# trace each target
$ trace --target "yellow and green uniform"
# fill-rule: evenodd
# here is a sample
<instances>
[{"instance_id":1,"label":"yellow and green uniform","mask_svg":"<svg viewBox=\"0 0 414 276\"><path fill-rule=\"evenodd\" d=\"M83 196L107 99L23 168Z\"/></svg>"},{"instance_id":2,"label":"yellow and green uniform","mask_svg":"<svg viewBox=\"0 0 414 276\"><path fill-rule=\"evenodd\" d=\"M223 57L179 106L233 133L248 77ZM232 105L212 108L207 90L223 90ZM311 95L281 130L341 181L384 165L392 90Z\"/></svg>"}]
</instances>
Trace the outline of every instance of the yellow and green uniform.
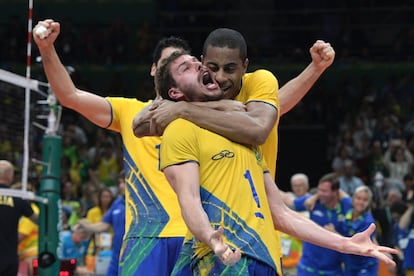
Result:
<instances>
[{"instance_id":1,"label":"yellow and green uniform","mask_svg":"<svg viewBox=\"0 0 414 276\"><path fill-rule=\"evenodd\" d=\"M270 133L265 143L261 146L264 158L267 164L269 173L275 179L278 144L278 135L277 131L280 115L280 107L278 97L278 82L275 76L268 70L260 69L243 75L242 82L242 86L240 92L235 98L235 100L242 102L246 104L255 101L261 101L273 106L278 110L278 117L274 127ZM181 253L173 274L176 275L185 274L186 269L189 258L187 253L191 251L192 244L190 240L191 235L186 237L186 241L184 244L184 252ZM275 231L275 235L277 240L278 259L281 260L282 256L282 251L280 235L279 231ZM278 268L277 274L282 275L280 267L279 265Z\"/></svg>"},{"instance_id":2,"label":"yellow and green uniform","mask_svg":"<svg viewBox=\"0 0 414 276\"><path fill-rule=\"evenodd\" d=\"M210 222L215 229L221 225L224 229L224 241L233 248L239 248L243 255L262 262L276 270L279 263L279 251L277 239L274 233L273 222L265 190L263 174L267 168L260 151L231 141L217 134L201 128L190 122L182 119L177 119L168 126L164 133L161 149L161 168L173 165L177 165L187 162L195 162L199 164L200 180L200 194L203 208L208 215ZM199 241L194 242L194 257L199 260L212 251L206 244Z\"/></svg>"},{"instance_id":3,"label":"yellow and green uniform","mask_svg":"<svg viewBox=\"0 0 414 276\"><path fill-rule=\"evenodd\" d=\"M111 125L107 128L121 133L123 142L124 165L127 184L126 195L126 237L167 237L184 236L186 232L186 226L182 219L178 202L175 194L160 169L159 158L159 149L161 141L161 137L148 137L138 138L134 136L132 128L132 122L135 115L153 101L143 102L134 99L118 98L107 98L111 105L113 117Z\"/></svg>"},{"instance_id":4,"label":"yellow and green uniform","mask_svg":"<svg viewBox=\"0 0 414 276\"><path fill-rule=\"evenodd\" d=\"M136 114L140 112L143 108L152 103L152 101L142 102L135 99L108 97L107 99L112 109L112 120L108 129L121 133L123 144L124 165L126 185L125 193L126 209L126 218L125 239L148 238L160 238L183 237L187 230L186 226L182 218L176 195L167 181L164 175L160 170L159 157L159 149L161 141L161 137L147 137L139 138L135 137L132 128L132 121ZM144 260L151 248L139 248L131 246L135 252L124 252L124 246L121 251L121 255L128 256L132 262L131 265L138 267L140 262ZM127 262L129 259L122 259L122 262ZM121 269L126 267L121 265ZM124 273L130 273L134 273L130 271Z\"/></svg>"}]
</instances>

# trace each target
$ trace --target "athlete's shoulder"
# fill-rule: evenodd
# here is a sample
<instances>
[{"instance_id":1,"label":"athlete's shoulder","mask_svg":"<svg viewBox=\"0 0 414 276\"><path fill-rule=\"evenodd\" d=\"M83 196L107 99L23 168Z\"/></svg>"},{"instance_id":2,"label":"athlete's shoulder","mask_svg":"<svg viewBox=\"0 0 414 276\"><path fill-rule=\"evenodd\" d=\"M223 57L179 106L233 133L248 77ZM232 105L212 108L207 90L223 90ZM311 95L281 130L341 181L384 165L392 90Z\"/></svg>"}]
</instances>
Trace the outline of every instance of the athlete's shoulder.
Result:
<instances>
[{"instance_id":1,"label":"athlete's shoulder","mask_svg":"<svg viewBox=\"0 0 414 276\"><path fill-rule=\"evenodd\" d=\"M257 70L247 73L244 75L244 79L247 80L261 80L266 79L277 80L275 75L270 71L265 69L257 69Z\"/></svg>"},{"instance_id":2,"label":"athlete's shoulder","mask_svg":"<svg viewBox=\"0 0 414 276\"><path fill-rule=\"evenodd\" d=\"M150 104L154 101L153 100L149 100L145 102L139 100L135 98L117 97L106 97L107 100L112 104L112 103L123 104L128 104L141 105L145 106Z\"/></svg>"},{"instance_id":3,"label":"athlete's shoulder","mask_svg":"<svg viewBox=\"0 0 414 276\"><path fill-rule=\"evenodd\" d=\"M181 131L187 131L191 129L198 128L198 126L193 123L192 122L185 119L179 118L173 121L167 126L166 131L169 130L170 132L172 128L176 132L178 128Z\"/></svg>"}]
</instances>

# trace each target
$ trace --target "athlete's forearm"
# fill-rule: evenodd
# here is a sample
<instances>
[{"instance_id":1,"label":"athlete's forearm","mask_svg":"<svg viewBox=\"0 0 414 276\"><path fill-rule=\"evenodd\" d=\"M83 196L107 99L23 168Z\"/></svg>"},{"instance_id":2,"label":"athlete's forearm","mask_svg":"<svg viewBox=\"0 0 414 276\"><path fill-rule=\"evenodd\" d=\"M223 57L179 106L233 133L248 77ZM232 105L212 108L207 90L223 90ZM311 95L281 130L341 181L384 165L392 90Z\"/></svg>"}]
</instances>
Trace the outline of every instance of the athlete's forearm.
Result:
<instances>
[{"instance_id":1,"label":"athlete's forearm","mask_svg":"<svg viewBox=\"0 0 414 276\"><path fill-rule=\"evenodd\" d=\"M251 105L257 105L261 104L263 107L260 116L256 116L259 113L257 109L251 112L249 110L246 112L213 110L210 108L199 106L191 105L180 114L181 118L191 121L201 127L221 135L231 140L242 144L255 145L260 145L264 143L275 123L277 115L264 115L268 112L273 114L277 112L273 107L268 106L264 103L252 103Z\"/></svg>"},{"instance_id":2,"label":"athlete's forearm","mask_svg":"<svg viewBox=\"0 0 414 276\"><path fill-rule=\"evenodd\" d=\"M201 205L201 202L197 202L196 200L190 200L187 198L183 198L179 201L182 212L182 216L187 226L190 231L197 239L206 244L212 248L212 245L210 239L212 235L214 230L211 225L208 217Z\"/></svg>"},{"instance_id":3,"label":"athlete's forearm","mask_svg":"<svg viewBox=\"0 0 414 276\"><path fill-rule=\"evenodd\" d=\"M85 91L77 89L74 84L69 74L61 62L53 46L49 47L51 48L41 50L44 70L51 86L53 92L56 96L61 104L66 107L75 110L92 122L101 127L107 127L112 117L110 106L106 99L98 95Z\"/></svg>"},{"instance_id":4,"label":"athlete's forearm","mask_svg":"<svg viewBox=\"0 0 414 276\"><path fill-rule=\"evenodd\" d=\"M210 246L210 238L212 235L214 230L211 225L208 216L202 207L200 195L199 176L198 169L199 171L198 165L192 162L188 162L180 165L175 165L169 166L164 169L164 173L168 181L177 195L178 200L181 210L182 216L188 228L196 238Z\"/></svg>"},{"instance_id":5,"label":"athlete's forearm","mask_svg":"<svg viewBox=\"0 0 414 276\"><path fill-rule=\"evenodd\" d=\"M151 132L151 126L150 128L151 122L151 113L149 110L149 105L142 110L133 118L132 127L135 136L141 138L139 137L150 136L156 136L157 134Z\"/></svg>"},{"instance_id":6,"label":"athlete's forearm","mask_svg":"<svg viewBox=\"0 0 414 276\"><path fill-rule=\"evenodd\" d=\"M61 104L69 108L74 108L77 101L73 98L77 96L76 95L77 89L71 79L67 71L61 62L55 49L53 45L51 46L40 50L41 55L42 57L43 67L47 77L48 81L51 86L52 90L59 100Z\"/></svg>"},{"instance_id":7,"label":"athlete's forearm","mask_svg":"<svg viewBox=\"0 0 414 276\"><path fill-rule=\"evenodd\" d=\"M414 208L414 204L410 204L407 209L401 217L399 223L399 228L403 229L407 229L411 222L411 220L413 216Z\"/></svg>"},{"instance_id":8,"label":"athlete's forearm","mask_svg":"<svg viewBox=\"0 0 414 276\"><path fill-rule=\"evenodd\" d=\"M265 186L275 228L276 229L305 241L313 243L317 245L339 251L342 251L341 246L344 241L341 235L331 232L321 227L311 220L290 209L284 204L279 190L268 172L264 174L265 180Z\"/></svg>"},{"instance_id":9,"label":"athlete's forearm","mask_svg":"<svg viewBox=\"0 0 414 276\"><path fill-rule=\"evenodd\" d=\"M90 223L90 222L85 219L83 219L79 221L79 224L87 230L87 231L97 233L103 232L109 230L111 225L105 222Z\"/></svg>"},{"instance_id":10,"label":"athlete's forearm","mask_svg":"<svg viewBox=\"0 0 414 276\"><path fill-rule=\"evenodd\" d=\"M279 96L280 110L281 116L290 111L307 93L310 89L315 83L324 71L317 67L311 62L299 75L288 82L279 89Z\"/></svg>"}]
</instances>

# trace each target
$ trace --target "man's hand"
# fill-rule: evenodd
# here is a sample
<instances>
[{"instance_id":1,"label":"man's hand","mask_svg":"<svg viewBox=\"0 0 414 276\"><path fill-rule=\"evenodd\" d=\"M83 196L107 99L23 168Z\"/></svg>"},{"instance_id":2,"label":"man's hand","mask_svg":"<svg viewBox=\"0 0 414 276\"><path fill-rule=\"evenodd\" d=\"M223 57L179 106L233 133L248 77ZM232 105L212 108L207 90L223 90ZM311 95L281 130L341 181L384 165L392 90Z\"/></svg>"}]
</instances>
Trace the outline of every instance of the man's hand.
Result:
<instances>
[{"instance_id":1,"label":"man's hand","mask_svg":"<svg viewBox=\"0 0 414 276\"><path fill-rule=\"evenodd\" d=\"M309 211L313 210L318 200L319 199L318 194L315 194L305 200L304 204L306 209Z\"/></svg>"},{"instance_id":2,"label":"man's hand","mask_svg":"<svg viewBox=\"0 0 414 276\"><path fill-rule=\"evenodd\" d=\"M223 239L223 235L224 231L223 227L219 227L218 229L214 231L210 239L210 243L213 250L216 256L222 261L224 265L228 265L231 266L235 264L239 261L241 257L241 253L239 249L233 251L228 245L224 243Z\"/></svg>"},{"instance_id":3,"label":"man's hand","mask_svg":"<svg viewBox=\"0 0 414 276\"><path fill-rule=\"evenodd\" d=\"M45 49L53 45L53 44L60 32L60 25L58 22L54 22L52 19L48 19L43 21L39 21L37 25L34 27L33 32L33 37L39 49L40 50ZM46 31L45 36L42 40L37 34L36 36L36 30L41 27L41 26L47 28L47 33Z\"/></svg>"},{"instance_id":4,"label":"man's hand","mask_svg":"<svg viewBox=\"0 0 414 276\"><path fill-rule=\"evenodd\" d=\"M150 133L157 136L162 136L165 129L171 122L179 117L182 110L184 110L187 103L183 101L184 102L175 102L167 100L161 100L155 102L151 105L149 109L150 123Z\"/></svg>"},{"instance_id":5,"label":"man's hand","mask_svg":"<svg viewBox=\"0 0 414 276\"><path fill-rule=\"evenodd\" d=\"M376 228L375 224L372 223L365 231L356 234L347 240L344 245L344 253L353 254L357 254L366 256L370 256L376 258L385 262L385 264L395 266L395 262L392 259L390 254L398 254L398 251L396 249L384 246L380 246L374 243L370 238Z\"/></svg>"},{"instance_id":6,"label":"man's hand","mask_svg":"<svg viewBox=\"0 0 414 276\"><path fill-rule=\"evenodd\" d=\"M333 63L335 55L335 52L332 46L328 43L322 40L317 40L310 49L309 51L311 55L312 59L312 63L320 70L323 71Z\"/></svg>"},{"instance_id":7,"label":"man's hand","mask_svg":"<svg viewBox=\"0 0 414 276\"><path fill-rule=\"evenodd\" d=\"M163 132L170 122L177 118L179 114L179 110L175 107L179 104L168 100L156 100L149 106L145 108L141 111L133 118L132 127L135 136L139 137L150 136L162 136Z\"/></svg>"}]
</instances>

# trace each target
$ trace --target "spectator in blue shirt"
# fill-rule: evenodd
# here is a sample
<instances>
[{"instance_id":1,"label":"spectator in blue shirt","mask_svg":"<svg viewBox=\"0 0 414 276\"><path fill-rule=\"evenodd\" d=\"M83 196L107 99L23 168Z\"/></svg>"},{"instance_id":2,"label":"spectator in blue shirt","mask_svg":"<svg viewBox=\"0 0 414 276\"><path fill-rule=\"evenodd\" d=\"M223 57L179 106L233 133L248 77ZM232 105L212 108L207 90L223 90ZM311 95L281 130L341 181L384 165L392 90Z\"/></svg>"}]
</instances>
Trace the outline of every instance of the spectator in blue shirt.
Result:
<instances>
[{"instance_id":1,"label":"spectator in blue shirt","mask_svg":"<svg viewBox=\"0 0 414 276\"><path fill-rule=\"evenodd\" d=\"M58 249L58 255L60 260L76 259L77 263L77 266L85 266L85 258L87 251L89 243L90 237L89 233L82 227L77 224L72 231L67 231L61 232L60 239L60 245Z\"/></svg>"},{"instance_id":2,"label":"spectator in blue shirt","mask_svg":"<svg viewBox=\"0 0 414 276\"><path fill-rule=\"evenodd\" d=\"M339 227L338 232L344 236L350 237L359 232L366 230L371 223L376 223L371 213L370 208L372 202L373 194L369 187L364 185L356 188L352 197L352 209L346 213L345 220ZM370 257L348 254L344 254L345 276L378 275L378 265L379 267L378 259ZM374 233L370 238L375 241Z\"/></svg>"},{"instance_id":3,"label":"spectator in blue shirt","mask_svg":"<svg viewBox=\"0 0 414 276\"><path fill-rule=\"evenodd\" d=\"M345 215L352 207L351 197L344 197L340 198L339 187L339 183L336 175L332 173L324 176L319 180L317 189L316 202L312 210L310 210L310 219L329 230L334 231L338 228L340 223L344 221ZM302 255L297 268L297 276L304 276L323 275L334 276L343 275L342 266L342 254L336 251L315 245L304 241L302 251ZM306 206L305 201L313 195L308 195L294 199L294 209L297 211L306 211Z\"/></svg>"},{"instance_id":4,"label":"spectator in blue shirt","mask_svg":"<svg viewBox=\"0 0 414 276\"><path fill-rule=\"evenodd\" d=\"M408 207L405 212L401 217L399 221L397 235L399 247L400 247L403 253L403 262L402 266L406 276L410 276L414 275L414 201L411 201L408 205Z\"/></svg>"}]
</instances>

